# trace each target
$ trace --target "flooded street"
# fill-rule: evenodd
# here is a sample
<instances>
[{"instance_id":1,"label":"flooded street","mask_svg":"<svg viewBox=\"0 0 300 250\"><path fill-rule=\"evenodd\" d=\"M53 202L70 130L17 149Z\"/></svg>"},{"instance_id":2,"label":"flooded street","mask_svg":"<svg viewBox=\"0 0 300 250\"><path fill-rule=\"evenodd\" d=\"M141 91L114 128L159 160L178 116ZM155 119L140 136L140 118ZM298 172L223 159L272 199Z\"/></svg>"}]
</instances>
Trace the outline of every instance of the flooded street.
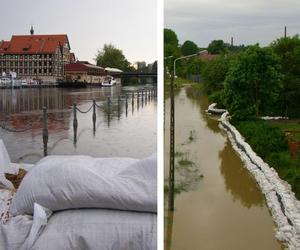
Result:
<instances>
[{"instance_id":1,"label":"flooded street","mask_svg":"<svg viewBox=\"0 0 300 250\"><path fill-rule=\"evenodd\" d=\"M175 209L174 214L165 209L165 249L180 250L191 250L195 249L212 250L269 250L283 249L281 245L275 238L275 227L265 202L264 197L258 188L254 180L243 166L242 162L231 146L230 142L224 133L219 129L217 118L208 116L205 111L208 105L207 97L200 95L194 98L195 91L186 87L181 89L175 98L175 148L176 156L175 161L176 181L175 188L177 193L175 197ZM169 152L169 99L167 99L165 105L165 191L168 186ZM167 200L164 205L167 206Z\"/></svg>"},{"instance_id":2,"label":"flooded street","mask_svg":"<svg viewBox=\"0 0 300 250\"><path fill-rule=\"evenodd\" d=\"M81 154L99 157L131 157L140 158L145 157L156 151L156 98L141 101L141 97L138 105L136 97L133 106L131 100L131 92L140 89L152 88L152 86L147 86L125 87L116 86L104 88L69 89L54 88L10 89L0 90L0 116L1 124L13 130L21 130L30 125L32 129L22 132L8 132L0 127L0 138L4 141L13 162L19 162L34 163L43 157L42 120L42 107L46 105L49 109L48 124L49 131L48 154L59 154L76 155ZM73 121L73 116L72 107L73 103L77 103L77 107L82 111L87 111L91 106L94 98L99 106L96 109L96 130L94 134L93 130L92 115L92 109L88 113L84 113L77 112L78 127L77 130L77 143L74 142ZM121 101L120 109L118 109L118 95L123 95L126 93L130 94L128 100L128 108L126 112L125 97ZM112 102L109 111L107 105L107 98L110 97Z\"/></svg>"}]
</instances>

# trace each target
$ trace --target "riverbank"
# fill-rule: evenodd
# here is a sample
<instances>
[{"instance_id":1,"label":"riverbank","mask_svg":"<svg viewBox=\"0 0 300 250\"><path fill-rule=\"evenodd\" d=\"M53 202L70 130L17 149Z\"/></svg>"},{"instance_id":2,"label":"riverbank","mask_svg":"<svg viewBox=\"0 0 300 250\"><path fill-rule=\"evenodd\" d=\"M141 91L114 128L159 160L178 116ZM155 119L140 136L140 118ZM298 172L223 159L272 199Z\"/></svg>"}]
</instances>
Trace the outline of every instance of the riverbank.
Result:
<instances>
[{"instance_id":1,"label":"riverbank","mask_svg":"<svg viewBox=\"0 0 300 250\"><path fill-rule=\"evenodd\" d=\"M266 163L256 154L248 143L244 139L236 128L230 124L228 117L229 115L226 110L222 115L220 121L220 125L227 133L234 148L244 162L245 166L253 176L264 194L269 208L272 214L274 220L278 226L278 230L276 236L278 239L286 243L290 249L299 249L300 245L300 239L299 235L300 229L300 203L297 199L289 184L282 180L280 178L275 170ZM267 132L267 127L262 128L265 131L255 131L255 128L246 126L250 123L244 125L238 124L238 127L245 132L249 130L252 134L257 135L257 132L263 132L265 137ZM219 110L215 108L215 105L210 105L207 112L211 112L214 114ZM273 139L264 137L267 143L265 146L270 145L268 140ZM273 133L276 131L273 127Z\"/></svg>"}]
</instances>

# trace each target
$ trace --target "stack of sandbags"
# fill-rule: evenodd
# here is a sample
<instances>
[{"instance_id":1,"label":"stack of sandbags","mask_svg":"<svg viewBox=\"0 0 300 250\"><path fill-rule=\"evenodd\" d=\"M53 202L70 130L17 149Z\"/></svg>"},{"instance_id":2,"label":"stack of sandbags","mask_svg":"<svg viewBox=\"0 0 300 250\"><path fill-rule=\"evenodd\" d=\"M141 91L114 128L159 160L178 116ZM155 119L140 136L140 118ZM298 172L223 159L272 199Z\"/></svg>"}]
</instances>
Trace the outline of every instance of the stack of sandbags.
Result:
<instances>
[{"instance_id":1,"label":"stack of sandbags","mask_svg":"<svg viewBox=\"0 0 300 250\"><path fill-rule=\"evenodd\" d=\"M76 249L75 246L80 246L79 249L156 249L156 222L157 190L156 186L157 174L157 164L156 155L140 160L128 158L94 158L86 156L50 156L43 159L30 170L24 178L13 200L10 210L15 217L34 214L37 206L41 205L47 211L54 211L53 215L43 231L44 225L34 229L38 233L32 233L34 226L28 234L35 235L29 245L28 241L22 246L31 249ZM11 244L9 249L17 249ZM43 221L47 220L44 215Z\"/></svg>"}]
</instances>

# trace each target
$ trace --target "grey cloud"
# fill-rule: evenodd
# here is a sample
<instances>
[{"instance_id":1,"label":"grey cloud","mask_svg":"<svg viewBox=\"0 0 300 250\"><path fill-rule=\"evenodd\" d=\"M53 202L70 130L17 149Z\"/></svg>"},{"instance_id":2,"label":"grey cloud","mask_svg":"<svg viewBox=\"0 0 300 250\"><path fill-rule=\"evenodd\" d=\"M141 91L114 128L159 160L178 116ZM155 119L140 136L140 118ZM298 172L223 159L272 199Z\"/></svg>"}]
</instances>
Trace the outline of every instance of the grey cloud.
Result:
<instances>
[{"instance_id":1,"label":"grey cloud","mask_svg":"<svg viewBox=\"0 0 300 250\"><path fill-rule=\"evenodd\" d=\"M213 39L223 39L229 41L231 36L234 36L236 43L242 43L249 44L258 42L264 45L268 44L273 40L282 35L284 26L287 25L289 34L295 34L300 32L300 1L292 0L285 1L273 0L268 1L264 0L259 1L257 0L252 1L238 0L213 0L209 1L205 0L197 1L193 0L185 1L166 0L165 5L165 27L173 28L177 33L181 42L188 39L193 40L201 46L205 46Z\"/></svg>"}]
</instances>

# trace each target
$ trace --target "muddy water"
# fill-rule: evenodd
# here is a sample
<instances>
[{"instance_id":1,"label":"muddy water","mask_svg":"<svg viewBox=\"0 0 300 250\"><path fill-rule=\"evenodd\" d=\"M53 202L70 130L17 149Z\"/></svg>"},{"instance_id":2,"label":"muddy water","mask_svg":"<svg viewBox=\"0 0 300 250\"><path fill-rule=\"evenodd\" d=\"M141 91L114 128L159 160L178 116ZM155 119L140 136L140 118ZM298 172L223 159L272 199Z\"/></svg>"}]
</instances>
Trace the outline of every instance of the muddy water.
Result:
<instances>
[{"instance_id":1,"label":"muddy water","mask_svg":"<svg viewBox=\"0 0 300 250\"><path fill-rule=\"evenodd\" d=\"M178 193L175 199L175 212L171 213L165 210L165 249L191 250L195 249L214 250L253 250L282 249L281 244L275 239L275 226L268 210L263 196L255 183L254 179L250 176L232 147L226 136L218 127L217 119L209 117L205 113L208 103L205 96L191 97L190 92L186 86L175 96L176 146L176 189ZM169 99L166 103L165 138L165 185L167 185L169 150L169 118L168 114L169 106Z\"/></svg>"}]
</instances>

